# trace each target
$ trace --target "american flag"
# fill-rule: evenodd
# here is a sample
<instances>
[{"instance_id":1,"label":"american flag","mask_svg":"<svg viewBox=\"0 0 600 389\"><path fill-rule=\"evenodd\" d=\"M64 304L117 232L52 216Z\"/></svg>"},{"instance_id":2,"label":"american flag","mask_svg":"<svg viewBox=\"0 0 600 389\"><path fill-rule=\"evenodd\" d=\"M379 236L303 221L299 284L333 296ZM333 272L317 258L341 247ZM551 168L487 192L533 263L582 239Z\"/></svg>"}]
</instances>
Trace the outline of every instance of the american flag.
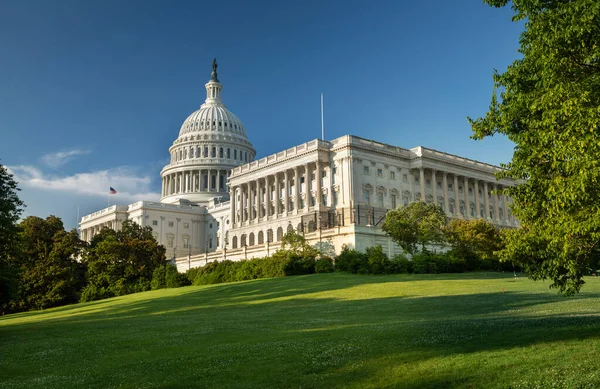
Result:
<instances>
[{"instance_id":1,"label":"american flag","mask_svg":"<svg viewBox=\"0 0 600 389\"><path fill-rule=\"evenodd\" d=\"M109 192L109 194L117 194L117 191L112 187L110 187Z\"/></svg>"}]
</instances>

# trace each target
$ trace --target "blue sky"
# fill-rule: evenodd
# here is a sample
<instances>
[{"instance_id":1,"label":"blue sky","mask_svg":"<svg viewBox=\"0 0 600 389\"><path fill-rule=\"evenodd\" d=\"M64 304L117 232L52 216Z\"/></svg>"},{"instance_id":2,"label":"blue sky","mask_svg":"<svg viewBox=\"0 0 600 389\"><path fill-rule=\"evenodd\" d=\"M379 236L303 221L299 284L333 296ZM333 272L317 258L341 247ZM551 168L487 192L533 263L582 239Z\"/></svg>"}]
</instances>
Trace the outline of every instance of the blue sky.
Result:
<instances>
[{"instance_id":1,"label":"blue sky","mask_svg":"<svg viewBox=\"0 0 600 389\"><path fill-rule=\"evenodd\" d=\"M420 145L494 164L510 161L513 145L506 139L496 137L477 142L470 139L471 129L465 117L484 115L490 103L493 69L503 70L518 57L518 37L523 25L511 22L511 9L493 9L479 1L365 1L343 0L313 1L78 1L17 1L0 0L0 162L10 168L19 181L27 215L60 215L68 228L75 227L78 205L82 215L106 206L109 185L120 191L110 202L127 203L142 199L157 199L160 188L159 171L168 160L168 148L177 136L182 121L203 103L213 56L218 59L224 102L243 122L259 158L320 136L320 92L325 94L325 138L331 139L348 133L408 148Z\"/></svg>"}]
</instances>

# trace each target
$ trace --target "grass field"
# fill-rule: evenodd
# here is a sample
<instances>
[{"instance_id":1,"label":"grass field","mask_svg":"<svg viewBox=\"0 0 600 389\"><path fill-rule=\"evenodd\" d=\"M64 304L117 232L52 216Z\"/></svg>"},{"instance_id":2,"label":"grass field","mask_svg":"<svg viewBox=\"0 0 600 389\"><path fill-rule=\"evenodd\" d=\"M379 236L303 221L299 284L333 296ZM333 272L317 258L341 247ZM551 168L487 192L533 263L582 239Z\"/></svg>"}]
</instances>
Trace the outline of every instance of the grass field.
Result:
<instances>
[{"instance_id":1,"label":"grass field","mask_svg":"<svg viewBox=\"0 0 600 389\"><path fill-rule=\"evenodd\" d=\"M494 274L360 276L336 273L262 280L231 284L153 291L96 302L0 318L0 388L399 388L600 388L600 278L588 278L581 295L567 298L558 295L544 283Z\"/></svg>"}]
</instances>

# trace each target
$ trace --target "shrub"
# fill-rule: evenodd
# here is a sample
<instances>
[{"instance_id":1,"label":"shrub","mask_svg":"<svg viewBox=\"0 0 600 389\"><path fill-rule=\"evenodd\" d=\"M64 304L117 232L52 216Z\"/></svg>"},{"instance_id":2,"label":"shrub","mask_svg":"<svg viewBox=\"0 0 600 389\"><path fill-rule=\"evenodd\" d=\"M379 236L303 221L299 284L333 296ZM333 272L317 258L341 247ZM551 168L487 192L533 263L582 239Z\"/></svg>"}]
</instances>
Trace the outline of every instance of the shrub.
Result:
<instances>
[{"instance_id":1,"label":"shrub","mask_svg":"<svg viewBox=\"0 0 600 389\"><path fill-rule=\"evenodd\" d=\"M315 266L315 272L318 273L330 273L334 271L334 268L332 260L330 257L323 257L316 261Z\"/></svg>"},{"instance_id":2,"label":"shrub","mask_svg":"<svg viewBox=\"0 0 600 389\"><path fill-rule=\"evenodd\" d=\"M400 254L393 257L390 262L390 273L397 274L404 274L413 272L413 263L404 255Z\"/></svg>"},{"instance_id":3,"label":"shrub","mask_svg":"<svg viewBox=\"0 0 600 389\"><path fill-rule=\"evenodd\" d=\"M347 272L355 274L369 274L369 268L368 261L366 255L356 250L352 249L345 245L344 245L340 254L336 259L335 266L336 270Z\"/></svg>"},{"instance_id":4,"label":"shrub","mask_svg":"<svg viewBox=\"0 0 600 389\"><path fill-rule=\"evenodd\" d=\"M367 248L365 255L366 255L368 263L369 273L374 274L390 274L391 270L391 264L387 256L383 251L381 244L376 246Z\"/></svg>"},{"instance_id":5,"label":"shrub","mask_svg":"<svg viewBox=\"0 0 600 389\"><path fill-rule=\"evenodd\" d=\"M80 302L87 302L99 300L107 298L114 297L115 296L113 292L103 287L98 288L93 284L88 284L82 291L80 299Z\"/></svg>"}]
</instances>

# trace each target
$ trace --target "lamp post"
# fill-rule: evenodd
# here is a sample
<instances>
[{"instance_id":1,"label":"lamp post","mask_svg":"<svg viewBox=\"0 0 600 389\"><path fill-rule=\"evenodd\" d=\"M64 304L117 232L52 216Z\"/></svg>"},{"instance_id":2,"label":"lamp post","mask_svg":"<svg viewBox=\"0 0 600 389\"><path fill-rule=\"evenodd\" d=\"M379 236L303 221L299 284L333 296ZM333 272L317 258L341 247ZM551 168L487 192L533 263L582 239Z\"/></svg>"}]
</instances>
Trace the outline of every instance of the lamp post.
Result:
<instances>
[{"instance_id":1,"label":"lamp post","mask_svg":"<svg viewBox=\"0 0 600 389\"><path fill-rule=\"evenodd\" d=\"M228 240L227 235L224 239L223 244L224 242L224 260L226 260L226 256Z\"/></svg>"},{"instance_id":2,"label":"lamp post","mask_svg":"<svg viewBox=\"0 0 600 389\"><path fill-rule=\"evenodd\" d=\"M188 243L188 270L191 269L191 247Z\"/></svg>"},{"instance_id":3,"label":"lamp post","mask_svg":"<svg viewBox=\"0 0 600 389\"><path fill-rule=\"evenodd\" d=\"M205 264L209 263L208 262L208 242L209 241L205 242Z\"/></svg>"}]
</instances>

